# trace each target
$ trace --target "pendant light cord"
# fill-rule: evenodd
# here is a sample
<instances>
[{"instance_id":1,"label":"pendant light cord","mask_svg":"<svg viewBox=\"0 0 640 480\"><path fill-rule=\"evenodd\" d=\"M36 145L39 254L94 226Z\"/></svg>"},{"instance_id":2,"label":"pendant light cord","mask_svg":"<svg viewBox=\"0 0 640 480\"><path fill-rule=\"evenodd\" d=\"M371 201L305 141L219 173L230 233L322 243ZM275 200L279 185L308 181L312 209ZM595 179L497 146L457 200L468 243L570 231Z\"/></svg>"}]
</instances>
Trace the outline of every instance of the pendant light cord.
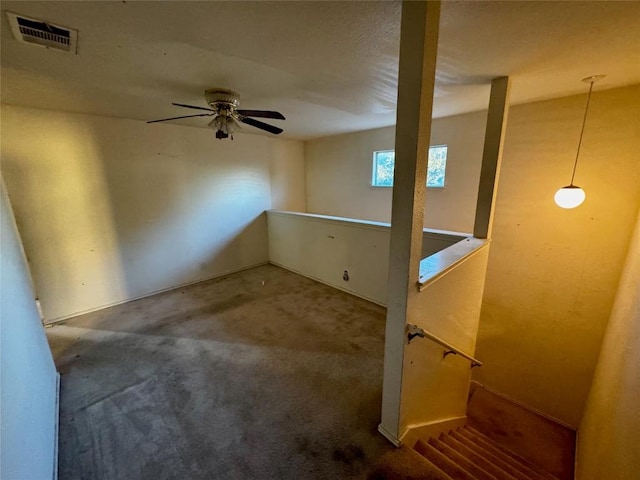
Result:
<instances>
[{"instance_id":1,"label":"pendant light cord","mask_svg":"<svg viewBox=\"0 0 640 480\"><path fill-rule=\"evenodd\" d=\"M591 96L594 83L593 79L590 83L590 86L583 119L582 127L580 135L579 140L576 157L572 174L570 185L573 186L573 183L576 171L580 150L584 132L589 106Z\"/></svg>"}]
</instances>

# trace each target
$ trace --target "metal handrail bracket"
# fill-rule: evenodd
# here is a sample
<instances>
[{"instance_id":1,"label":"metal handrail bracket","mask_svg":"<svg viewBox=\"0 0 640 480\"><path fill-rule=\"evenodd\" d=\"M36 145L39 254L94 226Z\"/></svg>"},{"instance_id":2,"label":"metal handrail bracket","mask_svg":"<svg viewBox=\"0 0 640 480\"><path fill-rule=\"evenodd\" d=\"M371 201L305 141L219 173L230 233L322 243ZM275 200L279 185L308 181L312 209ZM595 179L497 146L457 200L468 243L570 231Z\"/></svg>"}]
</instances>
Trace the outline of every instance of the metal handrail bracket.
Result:
<instances>
[{"instance_id":1,"label":"metal handrail bracket","mask_svg":"<svg viewBox=\"0 0 640 480\"><path fill-rule=\"evenodd\" d=\"M479 360L463 352L442 339L416 325L408 324L407 327L407 333L408 343L410 344L415 337L426 338L440 345L446 349L443 354L443 358L451 354L458 355L470 361L471 363L471 368L478 366L480 367L484 364Z\"/></svg>"}]
</instances>

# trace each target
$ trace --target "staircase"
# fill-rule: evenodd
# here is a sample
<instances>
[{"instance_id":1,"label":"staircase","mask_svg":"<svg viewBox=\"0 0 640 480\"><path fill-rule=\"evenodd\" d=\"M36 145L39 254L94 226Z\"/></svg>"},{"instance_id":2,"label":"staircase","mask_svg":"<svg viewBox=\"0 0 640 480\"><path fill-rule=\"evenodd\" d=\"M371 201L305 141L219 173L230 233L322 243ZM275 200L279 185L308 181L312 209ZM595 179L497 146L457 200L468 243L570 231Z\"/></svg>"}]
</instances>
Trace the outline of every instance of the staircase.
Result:
<instances>
[{"instance_id":1,"label":"staircase","mask_svg":"<svg viewBox=\"0 0 640 480\"><path fill-rule=\"evenodd\" d=\"M368 480L558 480L558 478L536 465L505 448L498 445L482 433L466 425L455 430L427 440L418 440L412 449L406 447L387 453L368 476Z\"/></svg>"},{"instance_id":2,"label":"staircase","mask_svg":"<svg viewBox=\"0 0 640 480\"><path fill-rule=\"evenodd\" d=\"M509 450L496 446L490 439L471 427L466 426L442 435L438 439L432 438L426 442L419 440L414 447L417 452L453 479L476 480L557 480L555 477Z\"/></svg>"},{"instance_id":3,"label":"staircase","mask_svg":"<svg viewBox=\"0 0 640 480\"><path fill-rule=\"evenodd\" d=\"M416 436L412 436L413 440L401 448L388 451L375 464L367 480L572 480L574 476L574 466L576 435L575 430L483 386L472 381L465 425L430 438L431 433L424 433L425 437L415 441Z\"/></svg>"}]
</instances>

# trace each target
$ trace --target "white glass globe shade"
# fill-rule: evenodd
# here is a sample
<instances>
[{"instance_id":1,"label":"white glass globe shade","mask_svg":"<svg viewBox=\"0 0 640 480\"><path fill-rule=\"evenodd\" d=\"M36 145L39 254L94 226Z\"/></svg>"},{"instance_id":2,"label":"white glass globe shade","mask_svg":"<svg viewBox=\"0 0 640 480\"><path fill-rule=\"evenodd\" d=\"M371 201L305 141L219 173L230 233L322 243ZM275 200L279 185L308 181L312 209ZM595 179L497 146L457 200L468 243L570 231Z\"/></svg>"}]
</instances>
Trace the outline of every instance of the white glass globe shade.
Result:
<instances>
[{"instance_id":1,"label":"white glass globe shade","mask_svg":"<svg viewBox=\"0 0 640 480\"><path fill-rule=\"evenodd\" d=\"M555 203L562 208L569 209L574 208L580 205L584 202L586 195L583 189L574 185L570 185L562 188L557 191L554 197Z\"/></svg>"}]
</instances>

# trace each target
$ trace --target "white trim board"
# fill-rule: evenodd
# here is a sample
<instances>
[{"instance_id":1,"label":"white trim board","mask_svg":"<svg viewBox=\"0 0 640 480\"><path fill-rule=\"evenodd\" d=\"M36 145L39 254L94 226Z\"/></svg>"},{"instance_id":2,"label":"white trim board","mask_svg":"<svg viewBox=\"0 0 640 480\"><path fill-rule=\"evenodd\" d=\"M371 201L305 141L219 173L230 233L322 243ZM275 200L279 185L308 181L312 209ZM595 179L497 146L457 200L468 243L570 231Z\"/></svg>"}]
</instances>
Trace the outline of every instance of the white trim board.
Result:
<instances>
[{"instance_id":1,"label":"white trim board","mask_svg":"<svg viewBox=\"0 0 640 480\"><path fill-rule=\"evenodd\" d=\"M578 428L549 415L523 403L509 396L497 391L490 387L488 387L475 380L471 380L469 384L475 384L479 387L476 388L482 388L495 395L504 399L548 420L568 429L577 432Z\"/></svg>"},{"instance_id":2,"label":"white trim board","mask_svg":"<svg viewBox=\"0 0 640 480\"><path fill-rule=\"evenodd\" d=\"M427 286L462 264L464 260L471 257L479 252L490 244L489 240L472 237L460 241L420 261L418 286L420 291L424 290Z\"/></svg>"},{"instance_id":3,"label":"white trim board","mask_svg":"<svg viewBox=\"0 0 640 480\"><path fill-rule=\"evenodd\" d=\"M415 425L410 425L404 433L401 438L402 443L412 447L414 446L418 439L426 439L439 436L441 434L457 428L466 424L467 420L467 416L462 416Z\"/></svg>"},{"instance_id":4,"label":"white trim board","mask_svg":"<svg viewBox=\"0 0 640 480\"><path fill-rule=\"evenodd\" d=\"M392 225L387 222L382 222L353 218L311 213L279 210L267 210L267 215L288 216L295 216L310 220L315 220L330 223L343 223L362 228L389 229ZM468 237L472 237L472 233L461 232L437 229L425 227L422 234L439 238L446 237L452 239L458 238L463 239Z\"/></svg>"},{"instance_id":5,"label":"white trim board","mask_svg":"<svg viewBox=\"0 0 640 480\"><path fill-rule=\"evenodd\" d=\"M386 304L382 303L378 301L363 295L361 295L349 289L343 288L302 272L280 264L273 261L269 261L268 263L275 266L291 272L330 287L344 292L354 296L365 300L375 304L386 308Z\"/></svg>"},{"instance_id":6,"label":"white trim board","mask_svg":"<svg viewBox=\"0 0 640 480\"><path fill-rule=\"evenodd\" d=\"M205 279L201 279L186 283L180 284L139 296L103 305L93 308L70 314L44 321L44 326L51 326L69 319L79 316L126 303L156 295L162 293L182 288L200 283L222 278L233 274L261 266L269 264L269 261L264 261L237 269L225 272Z\"/></svg>"},{"instance_id":7,"label":"white trim board","mask_svg":"<svg viewBox=\"0 0 640 480\"><path fill-rule=\"evenodd\" d=\"M61 378L60 373L56 372L55 410L54 427L54 452L53 463L54 461L53 470L53 480L58 480L58 469L59 461L58 463L59 449L59 442L60 408L60 400Z\"/></svg>"},{"instance_id":8,"label":"white trim board","mask_svg":"<svg viewBox=\"0 0 640 480\"><path fill-rule=\"evenodd\" d=\"M381 434L396 447L399 448L403 445L401 441L397 439L382 426L382 424L378 424L378 432Z\"/></svg>"}]
</instances>

